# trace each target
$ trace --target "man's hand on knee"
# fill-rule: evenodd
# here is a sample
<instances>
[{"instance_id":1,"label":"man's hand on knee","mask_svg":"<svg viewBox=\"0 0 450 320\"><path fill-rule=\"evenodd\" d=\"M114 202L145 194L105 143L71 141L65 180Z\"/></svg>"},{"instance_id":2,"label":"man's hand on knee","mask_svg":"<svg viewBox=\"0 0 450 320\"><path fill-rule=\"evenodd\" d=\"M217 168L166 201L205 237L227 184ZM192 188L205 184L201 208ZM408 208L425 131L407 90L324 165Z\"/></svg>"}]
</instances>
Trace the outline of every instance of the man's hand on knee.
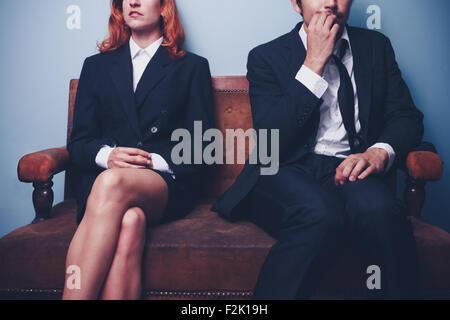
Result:
<instances>
[{"instance_id":1,"label":"man's hand on knee","mask_svg":"<svg viewBox=\"0 0 450 320\"><path fill-rule=\"evenodd\" d=\"M388 158L388 154L386 150L379 148L369 148L366 152L358 154L353 154L348 157L336 168L335 179L335 183L337 186L342 185L348 181L353 182L357 180L362 180L373 174L378 174L384 171Z\"/></svg>"}]
</instances>

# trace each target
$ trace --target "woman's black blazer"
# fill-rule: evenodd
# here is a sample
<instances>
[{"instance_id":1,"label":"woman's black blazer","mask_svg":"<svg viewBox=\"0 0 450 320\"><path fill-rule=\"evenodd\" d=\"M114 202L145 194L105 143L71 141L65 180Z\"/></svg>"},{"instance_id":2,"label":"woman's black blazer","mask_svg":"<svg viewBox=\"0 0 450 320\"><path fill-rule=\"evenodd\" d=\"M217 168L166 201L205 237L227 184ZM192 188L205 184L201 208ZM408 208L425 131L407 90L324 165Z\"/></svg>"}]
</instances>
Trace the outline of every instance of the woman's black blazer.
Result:
<instances>
[{"instance_id":1,"label":"woman's black blazer","mask_svg":"<svg viewBox=\"0 0 450 320\"><path fill-rule=\"evenodd\" d=\"M172 147L178 143L170 141L173 130L180 128L188 129L193 136L194 121L202 121L203 131L211 127L213 122L213 97L210 70L207 59L188 52L182 59L172 61L166 48L161 46L150 61L134 93L133 88L133 71L129 45L128 42L117 50L92 56L85 60L79 81L75 104L72 132L67 146L71 162L81 170L81 189L77 196L78 210L77 222L81 221L89 193L96 178L104 169L97 166L95 159L98 152L104 145L138 148L153 153L158 153L166 160L176 177L176 181L186 183L192 188L197 188L202 165L186 164L175 165L171 159Z\"/></svg>"}]
</instances>

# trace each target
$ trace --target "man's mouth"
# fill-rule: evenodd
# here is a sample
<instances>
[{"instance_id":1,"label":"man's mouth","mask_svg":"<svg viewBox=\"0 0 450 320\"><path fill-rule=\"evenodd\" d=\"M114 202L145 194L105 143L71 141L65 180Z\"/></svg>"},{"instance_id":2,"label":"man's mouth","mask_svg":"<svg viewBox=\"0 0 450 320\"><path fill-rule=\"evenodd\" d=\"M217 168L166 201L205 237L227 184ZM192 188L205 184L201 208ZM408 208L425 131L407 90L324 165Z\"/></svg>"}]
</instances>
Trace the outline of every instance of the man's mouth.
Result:
<instances>
[{"instance_id":1,"label":"man's mouth","mask_svg":"<svg viewBox=\"0 0 450 320\"><path fill-rule=\"evenodd\" d=\"M342 14L336 11L328 10L322 10L318 12L321 13L325 13L330 15L334 15L338 17L340 17Z\"/></svg>"}]
</instances>

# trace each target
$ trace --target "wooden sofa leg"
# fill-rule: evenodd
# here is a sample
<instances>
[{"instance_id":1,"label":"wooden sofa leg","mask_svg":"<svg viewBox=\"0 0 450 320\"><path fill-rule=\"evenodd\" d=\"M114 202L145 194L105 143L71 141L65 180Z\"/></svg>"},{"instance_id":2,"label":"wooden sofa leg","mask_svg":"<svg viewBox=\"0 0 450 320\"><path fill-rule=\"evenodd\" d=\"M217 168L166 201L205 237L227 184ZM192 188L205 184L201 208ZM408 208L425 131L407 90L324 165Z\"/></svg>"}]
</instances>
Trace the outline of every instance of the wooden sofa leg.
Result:
<instances>
[{"instance_id":1,"label":"wooden sofa leg","mask_svg":"<svg viewBox=\"0 0 450 320\"><path fill-rule=\"evenodd\" d=\"M34 182L33 184L34 190L32 196L33 204L35 211L36 215L35 219L30 223L34 224L49 219L50 217L52 207L54 198L54 194L52 188L53 184L52 179L50 179L44 182Z\"/></svg>"},{"instance_id":2,"label":"wooden sofa leg","mask_svg":"<svg viewBox=\"0 0 450 320\"><path fill-rule=\"evenodd\" d=\"M422 180L416 180L408 176L406 179L406 187L404 197L405 202L407 206L408 215L415 217L420 217L421 213L425 200L425 186L426 182Z\"/></svg>"}]
</instances>

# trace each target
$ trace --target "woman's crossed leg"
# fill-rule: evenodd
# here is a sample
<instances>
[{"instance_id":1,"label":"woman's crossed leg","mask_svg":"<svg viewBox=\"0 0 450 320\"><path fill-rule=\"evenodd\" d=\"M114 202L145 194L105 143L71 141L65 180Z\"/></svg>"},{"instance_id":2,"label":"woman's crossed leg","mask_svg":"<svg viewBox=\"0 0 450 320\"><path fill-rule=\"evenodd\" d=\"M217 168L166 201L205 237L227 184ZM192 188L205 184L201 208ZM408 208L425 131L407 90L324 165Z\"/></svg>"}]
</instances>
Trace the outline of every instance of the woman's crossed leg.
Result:
<instances>
[{"instance_id":1,"label":"woman's crossed leg","mask_svg":"<svg viewBox=\"0 0 450 320\"><path fill-rule=\"evenodd\" d=\"M77 266L80 273L80 287L75 289L69 289L67 282L68 275L66 273L66 281L63 295L63 299L96 299L100 297L107 299L139 298L141 287L141 264L143 248L145 243L145 231L146 219L150 225L159 221L166 207L168 198L168 187L163 178L153 170L124 168L114 168L102 172L97 178L93 186L87 202L85 214L71 242L66 260L66 271L69 266Z\"/></svg>"}]
</instances>

